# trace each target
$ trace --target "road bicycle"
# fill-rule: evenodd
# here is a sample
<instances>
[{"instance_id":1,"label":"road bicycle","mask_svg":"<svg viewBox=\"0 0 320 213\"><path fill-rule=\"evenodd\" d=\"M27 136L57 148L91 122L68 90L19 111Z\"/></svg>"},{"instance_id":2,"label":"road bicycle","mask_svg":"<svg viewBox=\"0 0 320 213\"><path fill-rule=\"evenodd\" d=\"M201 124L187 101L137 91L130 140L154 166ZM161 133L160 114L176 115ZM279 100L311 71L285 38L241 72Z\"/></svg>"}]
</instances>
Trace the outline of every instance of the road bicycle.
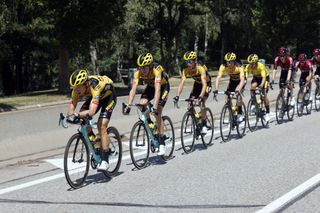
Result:
<instances>
[{"instance_id":1,"label":"road bicycle","mask_svg":"<svg viewBox=\"0 0 320 213\"><path fill-rule=\"evenodd\" d=\"M287 114L288 120L291 121L293 120L295 111L295 104L292 105L293 94L293 90L288 87L290 86L286 83L280 83L281 87L278 95L276 101L276 119L278 124L282 124L283 123L284 115Z\"/></svg>"},{"instance_id":2,"label":"road bicycle","mask_svg":"<svg viewBox=\"0 0 320 213\"><path fill-rule=\"evenodd\" d=\"M96 129L97 122L92 122L92 118L88 115L80 121L80 125L77 133L71 136L66 146L64 154L64 171L66 179L68 183L71 187L76 189L81 187L84 183L87 177L89 171L90 163L92 168L92 169L96 169L97 165L101 163L101 155L100 157L101 150L100 145L95 144L96 142L90 140L88 136L87 129L90 125L92 129ZM102 172L105 176L110 177L115 176L118 172L121 164L122 156L122 145L120 135L118 131L115 127L108 127L107 132L110 140L109 145L110 150L109 153L109 166L108 170ZM65 128L69 127L66 123L66 117L60 112L59 125Z\"/></svg>"},{"instance_id":3,"label":"road bicycle","mask_svg":"<svg viewBox=\"0 0 320 213\"><path fill-rule=\"evenodd\" d=\"M151 119L152 108L153 104L149 103L145 107L145 105L138 104L130 105L137 108L137 112L139 116L139 120L133 126L131 131L129 144L130 154L133 163L136 168L139 169L146 167L149 160L150 151L153 153L157 153L159 150L159 139L157 134L155 134L157 131L157 126L155 121L148 123L148 117ZM174 151L175 143L175 137L173 124L169 116L162 116L164 128L165 141L166 151L164 155L159 156L162 160L166 161L171 159ZM123 102L123 112L127 105Z\"/></svg>"},{"instance_id":4,"label":"road bicycle","mask_svg":"<svg viewBox=\"0 0 320 213\"><path fill-rule=\"evenodd\" d=\"M307 114L311 114L312 107L311 92L311 81L307 81L309 82L304 82L300 87L297 97L297 113L299 117L303 115L304 107L306 110Z\"/></svg>"},{"instance_id":5,"label":"road bicycle","mask_svg":"<svg viewBox=\"0 0 320 213\"><path fill-rule=\"evenodd\" d=\"M247 124L246 113L246 107L241 97L238 97L242 95L240 94L242 93L225 91L221 92L217 91L219 92L214 92L214 98L217 102L217 97L216 99L217 94L221 94L226 95L226 100L221 112L220 117L220 131L221 137L224 142L230 140L231 130L236 129L239 137L241 138L244 136L246 129ZM243 120L239 121L238 116L239 118L238 108L237 104L233 104L233 100L237 101L237 100L241 99L241 106L242 110Z\"/></svg>"},{"instance_id":6,"label":"road bicycle","mask_svg":"<svg viewBox=\"0 0 320 213\"><path fill-rule=\"evenodd\" d=\"M179 101L175 103L175 108L180 108L178 102L183 101L188 102L187 112L184 114L181 125L181 141L183 150L187 154L191 153L194 149L195 140L199 140L201 138L204 148L208 146L212 143L214 134L214 123L212 111L207 107L205 108L206 114L205 125L208 131L204 132L201 132L203 127L201 115L201 109L197 112L195 108L200 108L200 104L197 100L192 98L186 99L179 99Z\"/></svg>"},{"instance_id":7,"label":"road bicycle","mask_svg":"<svg viewBox=\"0 0 320 213\"><path fill-rule=\"evenodd\" d=\"M320 111L320 78L318 77L316 78L315 79L315 86L316 84L314 95L315 107L316 111Z\"/></svg>"},{"instance_id":8,"label":"road bicycle","mask_svg":"<svg viewBox=\"0 0 320 213\"><path fill-rule=\"evenodd\" d=\"M264 102L264 89L258 88L254 89L249 90L253 93L253 95L250 99L247 106L247 116L248 127L250 130L251 131L255 131L257 127L257 125L260 119L263 127L266 128L269 126L269 121L267 121L265 120L266 110Z\"/></svg>"}]
</instances>

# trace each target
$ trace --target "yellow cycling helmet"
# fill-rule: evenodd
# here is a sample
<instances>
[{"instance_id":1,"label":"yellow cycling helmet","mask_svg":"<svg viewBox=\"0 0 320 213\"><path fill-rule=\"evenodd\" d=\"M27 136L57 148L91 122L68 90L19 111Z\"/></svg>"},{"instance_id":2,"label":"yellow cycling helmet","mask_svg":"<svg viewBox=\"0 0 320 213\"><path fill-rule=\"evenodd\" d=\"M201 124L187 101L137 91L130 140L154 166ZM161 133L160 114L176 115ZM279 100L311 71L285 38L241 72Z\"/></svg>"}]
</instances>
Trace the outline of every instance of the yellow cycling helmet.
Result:
<instances>
[{"instance_id":1,"label":"yellow cycling helmet","mask_svg":"<svg viewBox=\"0 0 320 213\"><path fill-rule=\"evenodd\" d=\"M232 52L229 52L225 55L224 60L228 62L231 61L235 61L236 59L236 54Z\"/></svg>"},{"instance_id":2,"label":"yellow cycling helmet","mask_svg":"<svg viewBox=\"0 0 320 213\"><path fill-rule=\"evenodd\" d=\"M189 52L189 51L185 53L183 57L185 61L186 60L195 60L197 57L196 52L192 51Z\"/></svg>"},{"instance_id":3,"label":"yellow cycling helmet","mask_svg":"<svg viewBox=\"0 0 320 213\"><path fill-rule=\"evenodd\" d=\"M88 76L88 74L86 70L78 70L74 72L73 72L70 77L70 86L74 87L77 86L81 85L87 80Z\"/></svg>"},{"instance_id":4,"label":"yellow cycling helmet","mask_svg":"<svg viewBox=\"0 0 320 213\"><path fill-rule=\"evenodd\" d=\"M145 53L147 54L142 54L138 57L137 62L138 66L141 66L139 67L149 65L153 62L153 56L149 53Z\"/></svg>"},{"instance_id":5,"label":"yellow cycling helmet","mask_svg":"<svg viewBox=\"0 0 320 213\"><path fill-rule=\"evenodd\" d=\"M248 56L247 61L250 63L254 63L258 62L259 58L258 59L258 55L254 54L252 54Z\"/></svg>"}]
</instances>

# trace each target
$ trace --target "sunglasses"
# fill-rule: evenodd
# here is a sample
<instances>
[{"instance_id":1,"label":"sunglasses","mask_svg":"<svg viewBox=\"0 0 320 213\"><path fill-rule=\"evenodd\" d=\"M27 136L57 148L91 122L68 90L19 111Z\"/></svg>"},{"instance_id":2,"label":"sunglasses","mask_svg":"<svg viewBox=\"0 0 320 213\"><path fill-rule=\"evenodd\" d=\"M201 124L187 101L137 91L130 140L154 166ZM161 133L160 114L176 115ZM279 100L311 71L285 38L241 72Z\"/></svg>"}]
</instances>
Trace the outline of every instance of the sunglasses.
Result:
<instances>
[{"instance_id":1,"label":"sunglasses","mask_svg":"<svg viewBox=\"0 0 320 213\"><path fill-rule=\"evenodd\" d=\"M227 61L226 63L227 67L229 65L234 65L235 63L235 61Z\"/></svg>"},{"instance_id":2,"label":"sunglasses","mask_svg":"<svg viewBox=\"0 0 320 213\"><path fill-rule=\"evenodd\" d=\"M149 70L150 68L148 65L146 66L142 66L137 69L141 70Z\"/></svg>"},{"instance_id":3,"label":"sunglasses","mask_svg":"<svg viewBox=\"0 0 320 213\"><path fill-rule=\"evenodd\" d=\"M185 63L187 64L191 64L195 61L191 60L186 60Z\"/></svg>"}]
</instances>

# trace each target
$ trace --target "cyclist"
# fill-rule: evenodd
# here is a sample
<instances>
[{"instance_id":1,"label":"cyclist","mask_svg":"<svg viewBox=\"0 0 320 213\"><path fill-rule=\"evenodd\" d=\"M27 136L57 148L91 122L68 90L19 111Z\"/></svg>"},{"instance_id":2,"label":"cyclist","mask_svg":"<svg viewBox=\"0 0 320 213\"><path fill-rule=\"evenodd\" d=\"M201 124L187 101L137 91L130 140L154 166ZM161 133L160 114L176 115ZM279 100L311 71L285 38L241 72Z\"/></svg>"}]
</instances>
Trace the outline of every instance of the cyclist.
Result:
<instances>
[{"instance_id":1,"label":"cyclist","mask_svg":"<svg viewBox=\"0 0 320 213\"><path fill-rule=\"evenodd\" d=\"M313 52L313 56L311 60L313 64L314 65L316 66L316 70L314 74L314 76L317 80L320 76L320 56L319 54L320 50L319 48L315 48Z\"/></svg>"},{"instance_id":2,"label":"cyclist","mask_svg":"<svg viewBox=\"0 0 320 213\"><path fill-rule=\"evenodd\" d=\"M201 107L201 133L203 134L207 133L209 127L207 126L206 122L206 118L205 103L208 97L211 90L211 78L207 71L207 67L199 61L198 62L196 52L192 51L189 51L184 54L183 58L184 60L183 64L184 70L183 68L181 79L177 91L176 95L174 98L174 103L178 102L180 94L182 93L183 88L186 78L190 77L194 79L194 83L193 88L190 95L190 98L196 98L199 100Z\"/></svg>"},{"instance_id":3,"label":"cyclist","mask_svg":"<svg viewBox=\"0 0 320 213\"><path fill-rule=\"evenodd\" d=\"M293 84L295 75L295 71L292 71L293 60L292 57L289 56L289 51L287 48L281 47L279 50L279 56L276 57L274 61L274 67L271 84L274 84L274 80L276 76L276 72L278 65L281 69L281 73L280 77L279 84L280 89L284 86L280 84L287 83L289 90L288 96L292 95L291 103L289 104L293 105L295 104L294 95L290 93L293 88Z\"/></svg>"},{"instance_id":4,"label":"cyclist","mask_svg":"<svg viewBox=\"0 0 320 213\"><path fill-rule=\"evenodd\" d=\"M312 62L309 60L307 60L307 55L304 53L302 53L298 55L298 62L296 62L296 70L300 69L301 73L300 79L299 82L299 86L301 87L305 85L306 83L311 81L312 79ZM309 88L307 88L307 94L311 88L311 83ZM309 100L311 101L312 99L312 95L310 95Z\"/></svg>"},{"instance_id":5,"label":"cyclist","mask_svg":"<svg viewBox=\"0 0 320 213\"><path fill-rule=\"evenodd\" d=\"M67 121L71 123L79 123L80 119L85 117L86 115L93 116L101 109L98 121L98 131L100 135L101 139L101 154L102 162L97 166L98 170L107 170L109 166L109 156L111 152L109 148L109 138L107 132L108 125L114 108L117 100L115 91L113 85L113 81L106 76L90 75L89 76L87 70L77 70L71 74L70 79L70 85L72 88L72 99L68 107L67 117ZM81 106L80 112L76 113L75 110L80 97L83 96L87 97L86 102ZM90 140L94 140L94 135L90 127L87 129Z\"/></svg>"},{"instance_id":6,"label":"cyclist","mask_svg":"<svg viewBox=\"0 0 320 213\"><path fill-rule=\"evenodd\" d=\"M124 110L125 115L130 113L130 106L133 102L136 92L137 87L141 78L147 85L144 91L141 96L140 104L146 105L154 98L153 112L156 118L156 122L158 126L158 132L157 136L159 140L159 150L158 155L164 155L166 150L165 143L166 136L164 134L164 130L162 116L163 107L165 106L170 89L169 78L165 72L162 66L153 61L153 57L151 53L147 53L139 56L137 60L138 68L134 74L134 79L130 93L128 99L128 104ZM149 116L148 121L151 124L151 120Z\"/></svg>"},{"instance_id":7,"label":"cyclist","mask_svg":"<svg viewBox=\"0 0 320 213\"><path fill-rule=\"evenodd\" d=\"M240 93L243 88L245 84L245 76L244 71L242 67L239 63L236 62L236 54L232 52L230 52L225 55L224 60L225 60L225 64L221 64L219 70L218 75L216 79L215 85L215 89L214 93L218 93L219 84L220 80L224 73L227 73L230 77L230 78L227 90L229 92L235 92ZM242 98L240 94L238 97L237 103L238 109L237 122L242 122L244 118L242 114L242 107L241 102L242 104Z\"/></svg>"},{"instance_id":8,"label":"cyclist","mask_svg":"<svg viewBox=\"0 0 320 213\"><path fill-rule=\"evenodd\" d=\"M266 109L266 114L264 118L267 123L270 119L270 111L268 95L269 83L269 72L265 66L265 65L257 61L259 61L258 55L254 54L252 54L248 56L247 60L249 63L246 67L246 71L249 75L250 73L254 76L251 82L251 89L256 89L256 87L263 89L262 91L264 94L264 101ZM252 93L251 91L251 96L253 100L255 100L253 91Z\"/></svg>"}]
</instances>

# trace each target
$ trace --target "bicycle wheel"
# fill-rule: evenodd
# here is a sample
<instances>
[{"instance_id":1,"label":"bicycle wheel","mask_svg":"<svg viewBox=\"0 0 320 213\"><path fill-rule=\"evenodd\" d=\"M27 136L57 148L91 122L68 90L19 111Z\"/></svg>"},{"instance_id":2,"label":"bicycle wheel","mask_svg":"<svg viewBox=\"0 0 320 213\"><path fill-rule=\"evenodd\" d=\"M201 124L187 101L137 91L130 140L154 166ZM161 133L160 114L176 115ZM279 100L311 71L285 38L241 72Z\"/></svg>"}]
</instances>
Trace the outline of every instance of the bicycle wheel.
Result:
<instances>
[{"instance_id":1,"label":"bicycle wheel","mask_svg":"<svg viewBox=\"0 0 320 213\"><path fill-rule=\"evenodd\" d=\"M168 160L171 159L174 151L175 143L175 137L173 124L169 116L163 116L162 118L163 120L164 132L165 138L166 136L165 142L166 150L165 154L160 157L164 160Z\"/></svg>"},{"instance_id":2,"label":"bicycle wheel","mask_svg":"<svg viewBox=\"0 0 320 213\"><path fill-rule=\"evenodd\" d=\"M304 98L303 89L300 89L298 93L297 100L297 113L300 118L303 114L304 102Z\"/></svg>"},{"instance_id":3,"label":"bicycle wheel","mask_svg":"<svg viewBox=\"0 0 320 213\"><path fill-rule=\"evenodd\" d=\"M266 121L265 118L266 113L266 109L264 105L264 102L262 106L259 110L260 110L260 114L259 112L261 119L261 121L263 128L268 128L269 126L269 121Z\"/></svg>"},{"instance_id":4,"label":"bicycle wheel","mask_svg":"<svg viewBox=\"0 0 320 213\"><path fill-rule=\"evenodd\" d=\"M193 151L195 141L196 127L194 115L190 112L186 112L183 117L181 127L181 141L182 147L185 153L187 154Z\"/></svg>"},{"instance_id":5,"label":"bicycle wheel","mask_svg":"<svg viewBox=\"0 0 320 213\"><path fill-rule=\"evenodd\" d=\"M247 106L247 118L248 126L250 131L254 131L257 127L258 119L259 121L258 112L259 109L256 103L253 103L252 99L250 99Z\"/></svg>"},{"instance_id":6,"label":"bicycle wheel","mask_svg":"<svg viewBox=\"0 0 320 213\"><path fill-rule=\"evenodd\" d=\"M316 84L315 95L314 93L315 98L314 96L315 103L315 107L316 111L320 111L320 89L319 82L317 82Z\"/></svg>"},{"instance_id":7,"label":"bicycle wheel","mask_svg":"<svg viewBox=\"0 0 320 213\"><path fill-rule=\"evenodd\" d=\"M224 142L228 141L230 137L232 126L232 112L228 104L225 104L222 109L220 117L220 131L221 137Z\"/></svg>"},{"instance_id":8,"label":"bicycle wheel","mask_svg":"<svg viewBox=\"0 0 320 213\"><path fill-rule=\"evenodd\" d=\"M243 121L239 122L237 122L237 132L239 137L242 138L245 134L247 123L246 115L247 115L246 111L246 107L244 103L244 102L241 103L242 107L242 115L244 115L244 117Z\"/></svg>"},{"instance_id":9,"label":"bicycle wheel","mask_svg":"<svg viewBox=\"0 0 320 213\"><path fill-rule=\"evenodd\" d=\"M66 179L68 183L71 187L76 189L81 187L86 179L89 169L90 161L88 145L86 144L85 140L81 134L77 133L70 138L66 146L65 152L64 155L64 171Z\"/></svg>"},{"instance_id":10,"label":"bicycle wheel","mask_svg":"<svg viewBox=\"0 0 320 213\"><path fill-rule=\"evenodd\" d=\"M288 97L287 108L287 116L289 121L293 121L294 116L295 112L295 105L291 105L292 99L293 97L291 92L291 94L289 98Z\"/></svg>"},{"instance_id":11,"label":"bicycle wheel","mask_svg":"<svg viewBox=\"0 0 320 213\"><path fill-rule=\"evenodd\" d=\"M311 114L312 108L312 102L314 101L310 100L309 96L310 98L311 94L310 89L308 93L307 91L304 96L306 110L307 114Z\"/></svg>"},{"instance_id":12,"label":"bicycle wheel","mask_svg":"<svg viewBox=\"0 0 320 213\"><path fill-rule=\"evenodd\" d=\"M212 143L214 135L214 123L212 111L208 108L205 108L206 112L206 124L207 130L208 130L206 134L201 134L201 137L203 145L206 147L210 145Z\"/></svg>"},{"instance_id":13,"label":"bicycle wheel","mask_svg":"<svg viewBox=\"0 0 320 213\"><path fill-rule=\"evenodd\" d=\"M121 164L122 156L122 144L119 132L118 131L115 127L109 127L107 130L109 138L109 146L110 150L109 159L109 168L107 171L103 172L106 176L110 177L115 176L118 172Z\"/></svg>"},{"instance_id":14,"label":"bicycle wheel","mask_svg":"<svg viewBox=\"0 0 320 213\"><path fill-rule=\"evenodd\" d=\"M278 124L282 124L283 122L284 112L285 114L284 109L284 105L285 105L284 101L284 97L280 94L279 94L276 101L276 119Z\"/></svg>"},{"instance_id":15,"label":"bicycle wheel","mask_svg":"<svg viewBox=\"0 0 320 213\"><path fill-rule=\"evenodd\" d=\"M134 124L130 136L130 142L129 146L130 150L130 154L132 161L134 165L137 169L140 169L144 168L147 164L149 157L150 147L150 143L149 136L146 130L146 128L143 122L139 121Z\"/></svg>"}]
</instances>

